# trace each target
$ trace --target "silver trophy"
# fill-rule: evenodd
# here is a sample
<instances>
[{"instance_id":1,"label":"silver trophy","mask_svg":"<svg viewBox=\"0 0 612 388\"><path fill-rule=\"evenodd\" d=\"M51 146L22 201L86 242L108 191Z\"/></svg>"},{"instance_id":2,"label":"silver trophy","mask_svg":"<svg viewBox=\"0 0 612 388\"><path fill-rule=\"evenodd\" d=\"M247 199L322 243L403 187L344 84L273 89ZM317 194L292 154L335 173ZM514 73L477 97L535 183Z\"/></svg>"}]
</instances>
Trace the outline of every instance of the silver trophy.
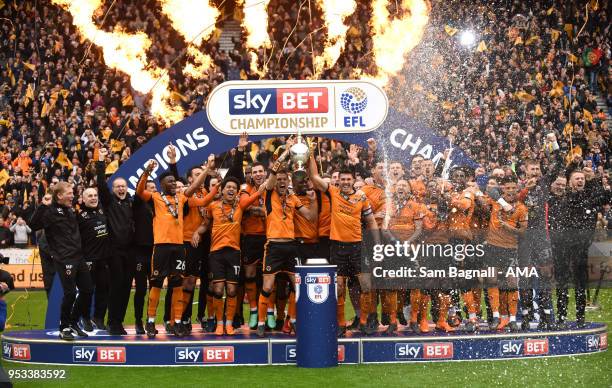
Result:
<instances>
[{"instance_id":1,"label":"silver trophy","mask_svg":"<svg viewBox=\"0 0 612 388\"><path fill-rule=\"evenodd\" d=\"M307 175L306 166L309 160L309 147L305 142L300 132L298 132L297 137L296 143L290 148L291 159L294 164L294 169L292 175L298 180L302 180L306 179Z\"/></svg>"}]
</instances>

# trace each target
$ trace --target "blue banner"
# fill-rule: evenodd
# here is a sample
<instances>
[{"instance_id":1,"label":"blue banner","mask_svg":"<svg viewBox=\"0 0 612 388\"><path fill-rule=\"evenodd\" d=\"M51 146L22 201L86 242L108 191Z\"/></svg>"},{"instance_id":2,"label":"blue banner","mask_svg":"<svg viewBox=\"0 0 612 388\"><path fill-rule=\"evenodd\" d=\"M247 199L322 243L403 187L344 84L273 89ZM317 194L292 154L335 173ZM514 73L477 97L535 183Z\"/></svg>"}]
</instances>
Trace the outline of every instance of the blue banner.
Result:
<instances>
[{"instance_id":1,"label":"blue banner","mask_svg":"<svg viewBox=\"0 0 612 388\"><path fill-rule=\"evenodd\" d=\"M224 134L213 128L208 119L205 111L200 111L163 132L149 141L126 161L113 176L109 183L116 177L122 177L127 180L130 193L133 194L140 176L149 160L154 158L158 163L158 169L150 176L154 179L168 168L167 146L171 143L177 147L177 167L180 174L185 174L188 169L205 161L210 153L220 154L237 146L238 136ZM434 135L434 131L400 112L390 109L384 124L376 130L368 133L334 133L333 128L327 132L308 135L312 136L321 136L360 145L366 147L368 138L376 138L379 149L383 150L391 160L396 159L406 164L417 154L438 163L444 150L451 146L446 138ZM461 150L455 147L450 157L453 165L478 166ZM272 137L268 135L250 136L250 141L257 141ZM291 132L284 132L277 135L284 136Z\"/></svg>"}]
</instances>

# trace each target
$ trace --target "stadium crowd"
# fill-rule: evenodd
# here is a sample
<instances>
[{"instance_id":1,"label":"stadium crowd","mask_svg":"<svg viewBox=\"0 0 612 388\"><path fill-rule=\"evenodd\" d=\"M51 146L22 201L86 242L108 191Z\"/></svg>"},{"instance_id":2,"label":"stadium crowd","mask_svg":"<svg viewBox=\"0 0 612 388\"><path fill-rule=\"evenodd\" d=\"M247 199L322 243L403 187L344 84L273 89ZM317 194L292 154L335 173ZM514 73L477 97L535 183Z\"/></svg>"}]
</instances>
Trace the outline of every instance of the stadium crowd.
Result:
<instances>
[{"instance_id":1,"label":"stadium crowd","mask_svg":"<svg viewBox=\"0 0 612 388\"><path fill-rule=\"evenodd\" d=\"M612 106L609 63L611 56L606 2L592 2L588 12L573 2L431 2L431 18L422 43L408 55L404 69L387 87L393 107L421 120L448 138L481 166L476 170L463 172L467 180L480 182L480 190L515 178L521 190L542 186L536 172L528 170L530 165L540 165L543 176L561 166L569 171L579 167L585 179L603 189L609 188L610 134L607 122ZM127 221L125 187L102 194L105 178L150 139L165 129L166 123L147 112L147 98L131 89L128 75L106 67L99 49L80 39L67 13L48 3L27 1L16 5L7 2L0 10L0 151L1 155L0 192L2 245L23 244L35 210L61 181L72 185L74 199L69 200L82 214L87 212L86 188L98 186L101 206L109 213L110 236L121 237L120 220L133 224L133 214ZM103 28L120 25L127 31L143 30L154 41L148 52L151 61L169 70L174 99L186 109L188 115L204 108L208 92L224 80L260 78L250 70L243 39L229 54L218 49L218 33L200 47L215 60L205 79L195 80L181 73L186 59L174 60L186 46L153 0L119 2L106 14L108 3L96 17ZM319 42L324 38L320 11L302 6L300 2L270 1L270 35L276 49L270 55L268 78L307 79L314 75L310 41ZM315 154L320 175L332 179L347 166L359 172L357 187L374 186L381 153L372 142L365 148L317 138L321 151ZM375 73L368 22L371 12L368 2L360 1L350 23L345 51L334 67L316 76L325 79L349 79L357 67ZM253 179L259 162L265 171L273 167L287 139L279 138L244 145L216 158L217 167L235 169L238 154L243 156L244 180ZM120 334L129 283L124 279L105 280L104 271L136 272L117 256L113 264L97 272L93 284L110 290L107 302L96 300L96 306L109 304L109 327ZM176 286L168 300L168 320L185 290L192 292L194 279ZM400 161L396 171L405 171L407 180L419 180L422 171L417 157L410 163ZM612 227L609 203L595 208L599 228ZM456 37L466 28L478 32L473 46L461 45ZM112 256L132 242L115 240L105 255ZM221 18L240 17L231 4L225 7ZM93 315L96 326L104 326L104 310ZM48 244L39 232L30 235L32 243ZM608 111L597 109L596 95L606 100ZM142 299L147 277L136 277ZM539 212L548 199L537 198L532 206ZM466 306L475 306L475 297L467 295ZM67 306L62 320L71 323ZM458 308L458 295L453 294L453 305ZM486 176L498 181L483 181L477 178ZM546 303L551 295L540 295Z\"/></svg>"}]
</instances>

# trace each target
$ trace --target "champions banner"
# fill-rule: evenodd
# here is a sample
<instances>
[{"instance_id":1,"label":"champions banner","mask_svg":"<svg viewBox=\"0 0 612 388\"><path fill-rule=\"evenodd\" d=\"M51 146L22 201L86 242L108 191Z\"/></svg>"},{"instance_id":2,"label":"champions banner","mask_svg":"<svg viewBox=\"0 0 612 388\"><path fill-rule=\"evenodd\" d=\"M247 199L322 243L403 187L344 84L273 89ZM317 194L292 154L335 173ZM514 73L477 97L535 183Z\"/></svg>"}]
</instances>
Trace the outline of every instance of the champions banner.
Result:
<instances>
[{"instance_id":1,"label":"champions banner","mask_svg":"<svg viewBox=\"0 0 612 388\"><path fill-rule=\"evenodd\" d=\"M134 193L139 178L149 160L154 158L158 163L158 168L150 175L154 179L169 167L168 148L171 143L177 148L177 167L180 174L185 174L190 167L201 164L211 153L220 154L236 147L239 133L247 131L250 141L258 141L273 137L296 134L299 129L303 135L325 137L367 147L367 139L376 138L379 151L385 153L390 160L399 160L406 164L416 155L431 159L437 164L443 153L450 145L446 138L433 135L434 131L403 114L387 107L387 100L384 92L374 85L361 81L252 81L223 83L211 93L207 110L199 112L173 126L149 141L122 164L109 182L118 177L126 178L130 194ZM455 148L450 155L451 165L462 165L476 167L476 163L466 156L462 150Z\"/></svg>"}]
</instances>

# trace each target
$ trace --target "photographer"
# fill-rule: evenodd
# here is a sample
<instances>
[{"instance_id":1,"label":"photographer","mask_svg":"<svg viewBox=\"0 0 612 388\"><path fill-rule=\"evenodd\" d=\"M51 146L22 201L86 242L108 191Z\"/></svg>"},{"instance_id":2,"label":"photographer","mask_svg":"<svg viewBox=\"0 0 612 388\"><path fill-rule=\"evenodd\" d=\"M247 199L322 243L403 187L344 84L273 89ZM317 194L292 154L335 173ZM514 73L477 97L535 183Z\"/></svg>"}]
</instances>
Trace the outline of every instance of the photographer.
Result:
<instances>
[{"instance_id":1,"label":"photographer","mask_svg":"<svg viewBox=\"0 0 612 388\"><path fill-rule=\"evenodd\" d=\"M83 258L80 235L76 213L72 207L74 196L72 184L64 182L58 182L54 187L51 201L46 195L32 217L30 224L33 230L44 229L53 261L60 278L64 293L61 307L60 330L60 338L66 340L74 340L73 331L82 337L87 337L86 333L80 329L76 323L79 316L87 316L90 306L93 288L89 270ZM77 308L73 309L75 302ZM77 298L77 286L79 291Z\"/></svg>"},{"instance_id":2,"label":"photographer","mask_svg":"<svg viewBox=\"0 0 612 388\"><path fill-rule=\"evenodd\" d=\"M27 247L29 239L29 235L32 231L30 227L26 223L22 217L18 217L16 221L11 225L10 230L14 235L15 248L25 249Z\"/></svg>"}]
</instances>

